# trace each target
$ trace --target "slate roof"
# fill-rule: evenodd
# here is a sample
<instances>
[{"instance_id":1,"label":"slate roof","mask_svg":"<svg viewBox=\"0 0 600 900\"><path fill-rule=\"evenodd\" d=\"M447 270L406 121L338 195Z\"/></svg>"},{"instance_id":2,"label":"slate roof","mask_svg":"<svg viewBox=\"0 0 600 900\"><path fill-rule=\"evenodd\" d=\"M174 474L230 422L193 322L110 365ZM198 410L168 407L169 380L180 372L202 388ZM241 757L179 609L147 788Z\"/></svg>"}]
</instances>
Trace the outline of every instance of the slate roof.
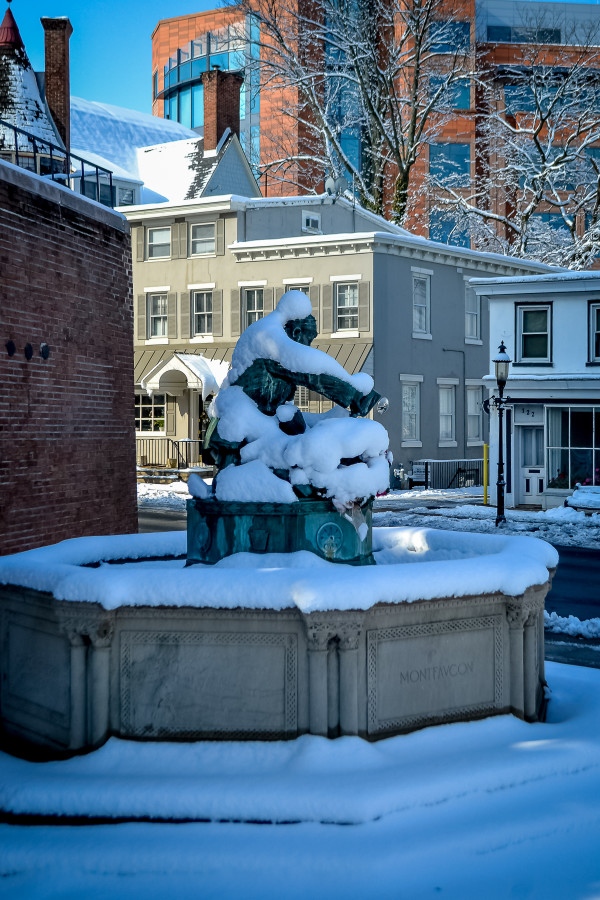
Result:
<instances>
[{"instance_id":1,"label":"slate roof","mask_svg":"<svg viewBox=\"0 0 600 900\"><path fill-rule=\"evenodd\" d=\"M41 96L36 76L28 58L15 20L9 7L0 26L0 119L5 121L63 149L63 143L55 127L46 104ZM14 132L0 125L0 149L14 149ZM19 136L17 144L20 150L32 149L30 143L25 136Z\"/></svg>"}]
</instances>

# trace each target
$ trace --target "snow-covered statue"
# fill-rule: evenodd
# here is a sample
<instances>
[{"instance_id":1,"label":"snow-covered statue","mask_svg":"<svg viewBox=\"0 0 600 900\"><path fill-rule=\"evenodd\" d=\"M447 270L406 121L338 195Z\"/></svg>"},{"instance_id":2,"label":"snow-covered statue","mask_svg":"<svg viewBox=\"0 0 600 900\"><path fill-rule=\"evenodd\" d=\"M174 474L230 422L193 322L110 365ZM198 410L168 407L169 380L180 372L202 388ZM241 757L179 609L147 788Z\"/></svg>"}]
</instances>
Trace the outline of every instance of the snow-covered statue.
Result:
<instances>
[{"instance_id":1,"label":"snow-covered statue","mask_svg":"<svg viewBox=\"0 0 600 900\"><path fill-rule=\"evenodd\" d=\"M212 418L205 441L206 452L219 470L213 482L212 499L224 503L287 504L328 501L325 507L352 523L361 541L365 540L372 498L388 489L391 457L387 432L381 424L365 417L376 406L383 412L388 402L373 390L373 379L365 373L351 375L327 354L310 346L318 332L308 296L298 290L285 293L272 313L250 325L238 341L232 357L232 367L209 411ZM322 395L336 405L329 412L313 414L300 411L292 401L298 385ZM209 500L209 491L200 479L192 475L189 484L190 492L203 500ZM326 549L320 548L328 559L336 556L331 535ZM208 504L208 512L217 508Z\"/></svg>"}]
</instances>

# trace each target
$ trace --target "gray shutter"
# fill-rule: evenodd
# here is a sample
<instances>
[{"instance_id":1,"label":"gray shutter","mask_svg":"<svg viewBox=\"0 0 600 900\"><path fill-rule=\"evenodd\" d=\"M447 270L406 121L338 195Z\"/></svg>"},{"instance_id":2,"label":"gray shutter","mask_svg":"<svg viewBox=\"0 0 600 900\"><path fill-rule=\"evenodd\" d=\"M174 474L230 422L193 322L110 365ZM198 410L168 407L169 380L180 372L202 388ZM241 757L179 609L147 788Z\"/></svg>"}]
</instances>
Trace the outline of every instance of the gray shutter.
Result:
<instances>
[{"instance_id":1,"label":"gray shutter","mask_svg":"<svg viewBox=\"0 0 600 900\"><path fill-rule=\"evenodd\" d=\"M180 292L180 337L183 339L189 339L191 332L191 321L190 298L191 296L189 291Z\"/></svg>"},{"instance_id":2,"label":"gray shutter","mask_svg":"<svg viewBox=\"0 0 600 900\"><path fill-rule=\"evenodd\" d=\"M146 323L147 305L146 294L137 295L137 340L144 341L147 337L147 327Z\"/></svg>"},{"instance_id":3,"label":"gray shutter","mask_svg":"<svg viewBox=\"0 0 600 900\"><path fill-rule=\"evenodd\" d=\"M231 289L230 298L231 320L231 333L232 337L236 337L240 335L241 321L240 289Z\"/></svg>"},{"instance_id":4,"label":"gray shutter","mask_svg":"<svg viewBox=\"0 0 600 900\"><path fill-rule=\"evenodd\" d=\"M273 298L274 292L273 288L269 287L265 287L263 290L263 311L264 315L266 315L273 311Z\"/></svg>"},{"instance_id":5,"label":"gray shutter","mask_svg":"<svg viewBox=\"0 0 600 900\"><path fill-rule=\"evenodd\" d=\"M212 332L213 336L220 337L223 335L223 318L222 314L223 298L223 290L213 290L212 295Z\"/></svg>"},{"instance_id":6,"label":"gray shutter","mask_svg":"<svg viewBox=\"0 0 600 900\"><path fill-rule=\"evenodd\" d=\"M165 431L166 435L175 435L175 409L176 401L174 397L167 395L166 398L166 408Z\"/></svg>"},{"instance_id":7,"label":"gray shutter","mask_svg":"<svg viewBox=\"0 0 600 900\"><path fill-rule=\"evenodd\" d=\"M309 289L309 297L311 302L312 310L312 315L314 316L316 323L317 331L318 333L320 329L319 314L319 285L311 285Z\"/></svg>"},{"instance_id":8,"label":"gray shutter","mask_svg":"<svg viewBox=\"0 0 600 900\"><path fill-rule=\"evenodd\" d=\"M175 248L177 252L177 258L187 258L188 254L187 239L187 224L185 220L177 220L174 227L177 232L177 242Z\"/></svg>"},{"instance_id":9,"label":"gray shutter","mask_svg":"<svg viewBox=\"0 0 600 900\"><path fill-rule=\"evenodd\" d=\"M279 301L285 292L286 289L285 289L281 287L277 287L276 289L275 287L275 305L277 305Z\"/></svg>"},{"instance_id":10,"label":"gray shutter","mask_svg":"<svg viewBox=\"0 0 600 900\"><path fill-rule=\"evenodd\" d=\"M135 231L136 249L136 261L144 261L145 239L145 229L143 225L136 227Z\"/></svg>"},{"instance_id":11,"label":"gray shutter","mask_svg":"<svg viewBox=\"0 0 600 900\"><path fill-rule=\"evenodd\" d=\"M225 251L225 222L223 218L218 218L215 224L215 249L216 255L224 255Z\"/></svg>"},{"instance_id":12,"label":"gray shutter","mask_svg":"<svg viewBox=\"0 0 600 900\"><path fill-rule=\"evenodd\" d=\"M167 296L167 332L168 338L177 338L177 304L176 300L177 296L176 293L169 293Z\"/></svg>"},{"instance_id":13,"label":"gray shutter","mask_svg":"<svg viewBox=\"0 0 600 900\"><path fill-rule=\"evenodd\" d=\"M314 413L320 413L320 407L321 395L317 392L309 389L309 397L308 408L309 412Z\"/></svg>"},{"instance_id":14,"label":"gray shutter","mask_svg":"<svg viewBox=\"0 0 600 900\"><path fill-rule=\"evenodd\" d=\"M332 284L325 284L322 288L322 293L321 316L322 314L321 330L325 333L330 333L334 331L333 324L333 288Z\"/></svg>"},{"instance_id":15,"label":"gray shutter","mask_svg":"<svg viewBox=\"0 0 600 900\"><path fill-rule=\"evenodd\" d=\"M359 301L358 324L359 331L370 331L370 306L369 302L370 298L369 282L365 282L361 281L359 284Z\"/></svg>"}]
</instances>

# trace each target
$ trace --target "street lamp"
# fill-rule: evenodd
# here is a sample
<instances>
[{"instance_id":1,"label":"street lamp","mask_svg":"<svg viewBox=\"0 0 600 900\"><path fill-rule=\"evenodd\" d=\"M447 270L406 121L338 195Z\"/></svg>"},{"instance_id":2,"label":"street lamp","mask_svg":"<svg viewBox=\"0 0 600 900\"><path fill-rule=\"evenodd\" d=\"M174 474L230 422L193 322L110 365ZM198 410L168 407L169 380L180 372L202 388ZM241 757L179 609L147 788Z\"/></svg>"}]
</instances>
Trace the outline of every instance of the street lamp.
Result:
<instances>
[{"instance_id":1,"label":"street lamp","mask_svg":"<svg viewBox=\"0 0 600 900\"><path fill-rule=\"evenodd\" d=\"M493 359L498 389L498 397L492 396L491 400L498 411L498 468L497 491L497 513L495 525L507 522L504 513L505 489L503 449L503 416L506 405L510 400L508 397L504 398L504 390L508 377L509 367L511 361L502 340L497 353Z\"/></svg>"}]
</instances>

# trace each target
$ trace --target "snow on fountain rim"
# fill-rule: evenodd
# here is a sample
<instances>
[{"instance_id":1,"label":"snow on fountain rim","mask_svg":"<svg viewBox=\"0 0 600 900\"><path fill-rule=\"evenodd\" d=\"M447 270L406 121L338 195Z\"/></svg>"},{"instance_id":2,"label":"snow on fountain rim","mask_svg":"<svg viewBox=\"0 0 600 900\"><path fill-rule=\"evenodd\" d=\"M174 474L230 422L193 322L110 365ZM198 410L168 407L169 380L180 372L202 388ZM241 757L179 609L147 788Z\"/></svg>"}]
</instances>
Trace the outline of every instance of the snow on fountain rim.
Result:
<instances>
[{"instance_id":1,"label":"snow on fountain rim","mask_svg":"<svg viewBox=\"0 0 600 900\"><path fill-rule=\"evenodd\" d=\"M58 600L97 603L107 610L123 606L240 608L259 609L288 609L296 607L304 613L331 610L367 609L379 603L399 603L502 592L511 596L521 595L529 586L546 583L549 569L557 566L558 553L551 545L534 537L459 533L425 528L373 528L373 548L377 565L360 567L326 561L307 551L284 554L236 554L213 566L200 564L185 568L185 559L164 559L186 556L186 532L82 537L0 558L0 582L50 593ZM112 566L109 561L124 560L138 560Z\"/></svg>"}]
</instances>

